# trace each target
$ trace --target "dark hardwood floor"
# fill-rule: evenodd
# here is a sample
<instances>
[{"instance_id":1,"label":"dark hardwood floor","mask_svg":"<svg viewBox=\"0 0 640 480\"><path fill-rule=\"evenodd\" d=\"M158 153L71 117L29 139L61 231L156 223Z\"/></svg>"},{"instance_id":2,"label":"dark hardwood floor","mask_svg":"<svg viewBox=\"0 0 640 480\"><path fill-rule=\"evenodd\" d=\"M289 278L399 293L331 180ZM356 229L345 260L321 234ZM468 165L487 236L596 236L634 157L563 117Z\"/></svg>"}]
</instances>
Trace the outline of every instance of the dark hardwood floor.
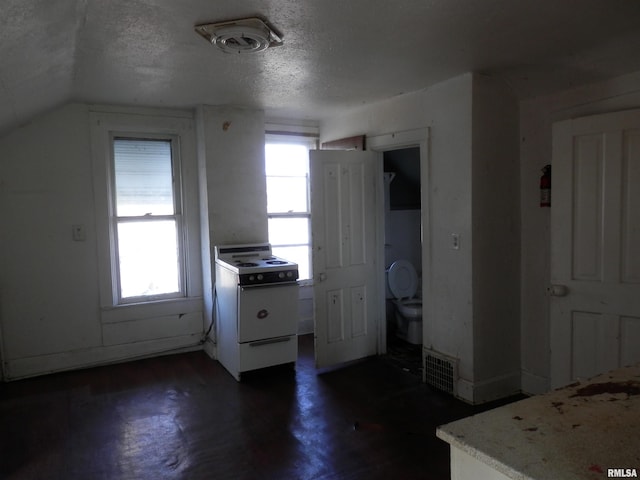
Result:
<instances>
[{"instance_id":1,"label":"dark hardwood floor","mask_svg":"<svg viewBox=\"0 0 640 480\"><path fill-rule=\"evenodd\" d=\"M153 479L443 479L449 479L449 446L435 437L436 426L489 407L472 407L421 383L420 378L384 357L371 358L340 369L316 371L313 364L313 337L304 335L300 340L300 357L295 369L282 366L244 374L242 383L237 383L220 365L199 351L0 384L0 478L8 480L21 479L119 479L128 480Z\"/></svg>"}]
</instances>

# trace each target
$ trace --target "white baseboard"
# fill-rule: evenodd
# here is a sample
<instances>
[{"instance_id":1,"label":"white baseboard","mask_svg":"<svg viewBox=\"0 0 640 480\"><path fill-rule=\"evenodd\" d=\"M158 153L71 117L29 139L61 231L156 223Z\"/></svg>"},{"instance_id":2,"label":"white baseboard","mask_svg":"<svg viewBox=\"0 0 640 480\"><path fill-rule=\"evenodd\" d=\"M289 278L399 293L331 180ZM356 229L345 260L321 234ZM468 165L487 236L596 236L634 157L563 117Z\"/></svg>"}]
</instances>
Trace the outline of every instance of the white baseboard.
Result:
<instances>
[{"instance_id":1,"label":"white baseboard","mask_svg":"<svg viewBox=\"0 0 640 480\"><path fill-rule=\"evenodd\" d=\"M490 379L479 382L473 382L463 379L458 379L457 386L457 396L461 399L472 404L480 404L517 394L521 391L521 385L520 372L515 372L510 374L494 377Z\"/></svg>"},{"instance_id":2,"label":"white baseboard","mask_svg":"<svg viewBox=\"0 0 640 480\"><path fill-rule=\"evenodd\" d=\"M10 360L6 362L5 380L13 380L63 371L92 367L107 364L127 361L166 354L202 350L203 346L199 343L203 335L199 334L190 335L140 342L129 344L90 348L81 350L29 357Z\"/></svg>"},{"instance_id":3,"label":"white baseboard","mask_svg":"<svg viewBox=\"0 0 640 480\"><path fill-rule=\"evenodd\" d=\"M473 404L473 383L464 379L459 378L457 381L456 390L456 397L468 403Z\"/></svg>"},{"instance_id":4,"label":"white baseboard","mask_svg":"<svg viewBox=\"0 0 640 480\"><path fill-rule=\"evenodd\" d=\"M522 371L521 378L522 376L522 389L523 393L530 395L537 395L547 393L550 389L550 383L548 378L533 374L529 372Z\"/></svg>"},{"instance_id":5,"label":"white baseboard","mask_svg":"<svg viewBox=\"0 0 640 480\"><path fill-rule=\"evenodd\" d=\"M499 376L480 382L474 383L474 403L479 404L506 397L519 393L521 390L521 378L520 371L509 374Z\"/></svg>"}]
</instances>

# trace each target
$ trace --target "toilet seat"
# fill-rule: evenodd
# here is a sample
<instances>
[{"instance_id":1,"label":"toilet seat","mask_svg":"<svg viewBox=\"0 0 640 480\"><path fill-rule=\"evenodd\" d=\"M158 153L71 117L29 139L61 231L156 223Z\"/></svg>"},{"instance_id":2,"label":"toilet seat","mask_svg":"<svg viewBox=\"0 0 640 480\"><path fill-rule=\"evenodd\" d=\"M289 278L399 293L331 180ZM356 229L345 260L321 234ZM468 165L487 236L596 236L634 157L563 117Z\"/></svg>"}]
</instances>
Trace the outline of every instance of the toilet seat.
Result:
<instances>
[{"instance_id":1,"label":"toilet seat","mask_svg":"<svg viewBox=\"0 0 640 480\"><path fill-rule=\"evenodd\" d=\"M389 289L396 299L408 299L413 298L416 293L418 284L416 271L412 264L405 260L398 260L391 265L388 271L388 281Z\"/></svg>"}]
</instances>

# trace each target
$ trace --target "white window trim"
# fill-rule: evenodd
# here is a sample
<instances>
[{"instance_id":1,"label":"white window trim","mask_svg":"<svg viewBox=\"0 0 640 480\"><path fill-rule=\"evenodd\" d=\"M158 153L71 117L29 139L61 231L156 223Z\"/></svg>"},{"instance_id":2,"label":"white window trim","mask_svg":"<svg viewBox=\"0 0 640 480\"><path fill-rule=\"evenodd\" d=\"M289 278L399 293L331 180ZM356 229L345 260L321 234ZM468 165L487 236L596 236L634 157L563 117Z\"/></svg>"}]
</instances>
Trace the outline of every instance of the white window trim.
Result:
<instances>
[{"instance_id":1,"label":"white window trim","mask_svg":"<svg viewBox=\"0 0 640 480\"><path fill-rule=\"evenodd\" d=\"M184 262L186 251L184 243L184 236L186 229L185 218L182 214L182 205L184 200L182 196L182 165L180 151L180 137L174 134L134 134L116 131L110 131L109 135L110 151L110 170L109 187L111 192L115 192L115 182L114 139L127 139L158 140L169 141L171 146L171 155L173 183L173 196L175 213L171 215L153 216L147 220L158 220L164 218L175 220L178 236L178 248L181 252L178 278L179 291L174 293L123 298L121 282L120 265L117 254L112 255L112 272L116 273L114 277L114 288L115 304L122 305L136 303L145 303L162 300L180 299L187 296L186 287L187 268ZM110 195L109 215L110 219L110 239L115 253L119 251L118 225L123 221L145 221L146 217L135 217L126 220L116 214L116 200L115 195Z\"/></svg>"},{"instance_id":2,"label":"white window trim","mask_svg":"<svg viewBox=\"0 0 640 480\"><path fill-rule=\"evenodd\" d=\"M170 309L174 305L183 304L188 307L183 313L196 308L198 303L193 300L202 298L202 269L199 243L200 239L196 141L192 114L180 111L155 114L146 110L142 111L131 109L118 110L109 107L104 110L95 107L90 113L94 194L95 199L101 317L103 322L127 321L148 316L145 311L156 312L158 304ZM111 201L113 189L112 174L112 137L119 136L137 136L141 138L176 138L181 165L182 185L183 245L184 295L178 298L155 298L136 303L118 303L116 261L113 245L113 225L111 213Z\"/></svg>"}]
</instances>

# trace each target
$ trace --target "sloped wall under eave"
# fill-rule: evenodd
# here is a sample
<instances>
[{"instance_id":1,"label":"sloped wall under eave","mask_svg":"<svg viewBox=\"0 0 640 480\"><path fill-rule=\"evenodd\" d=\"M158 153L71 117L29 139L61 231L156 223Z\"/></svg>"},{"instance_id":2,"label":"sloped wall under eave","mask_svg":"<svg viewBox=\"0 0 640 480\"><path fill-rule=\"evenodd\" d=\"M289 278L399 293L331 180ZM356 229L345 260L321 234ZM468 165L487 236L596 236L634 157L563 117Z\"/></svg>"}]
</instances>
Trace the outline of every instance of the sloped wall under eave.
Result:
<instances>
[{"instance_id":1,"label":"sloped wall under eave","mask_svg":"<svg viewBox=\"0 0 640 480\"><path fill-rule=\"evenodd\" d=\"M80 104L70 104L33 120L30 124L15 130L0 140L0 218L4 219L0 233L0 313L5 369L5 380L153 355L181 348L198 348L202 329L201 306L197 297L186 302L190 312L157 310L146 312L133 321L119 322L102 321L99 295L100 273L98 266L96 216L90 133L89 106ZM85 241L73 241L72 225L83 225L86 237Z\"/></svg>"}]
</instances>

